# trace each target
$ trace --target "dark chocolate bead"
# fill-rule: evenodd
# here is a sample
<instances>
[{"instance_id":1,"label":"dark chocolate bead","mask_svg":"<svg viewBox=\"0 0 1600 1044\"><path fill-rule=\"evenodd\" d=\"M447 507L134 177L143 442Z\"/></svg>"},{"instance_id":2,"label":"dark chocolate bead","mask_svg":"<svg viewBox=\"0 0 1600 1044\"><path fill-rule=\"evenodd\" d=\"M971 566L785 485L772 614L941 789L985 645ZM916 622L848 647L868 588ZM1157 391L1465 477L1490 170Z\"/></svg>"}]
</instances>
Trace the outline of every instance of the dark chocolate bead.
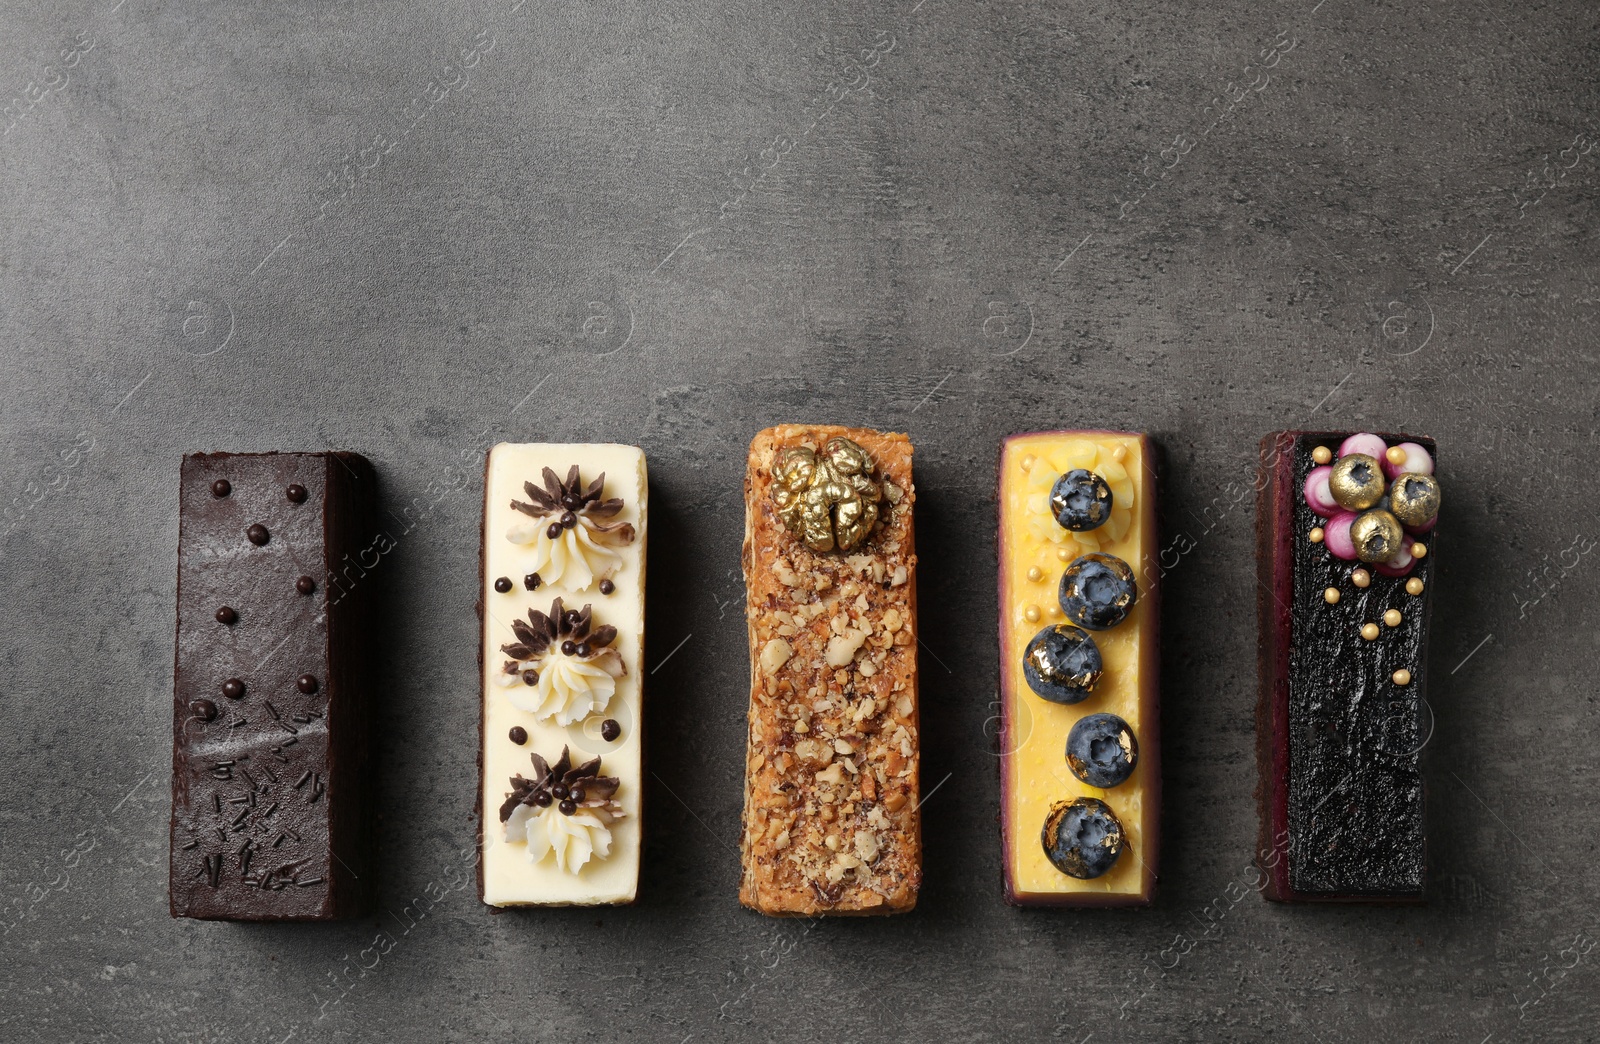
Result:
<instances>
[{"instance_id":1,"label":"dark chocolate bead","mask_svg":"<svg viewBox=\"0 0 1600 1044\"><path fill-rule=\"evenodd\" d=\"M561 499L562 506L570 511L574 510L580 505L580 501L578 497L572 494L566 494Z\"/></svg>"},{"instance_id":2,"label":"dark chocolate bead","mask_svg":"<svg viewBox=\"0 0 1600 1044\"><path fill-rule=\"evenodd\" d=\"M568 798L569 794L568 788L562 783L557 783L551 788L551 792L554 797L558 799L564 799Z\"/></svg>"},{"instance_id":3,"label":"dark chocolate bead","mask_svg":"<svg viewBox=\"0 0 1600 1044\"><path fill-rule=\"evenodd\" d=\"M231 492L231 483L226 479L219 478L211 484L211 491L215 497L220 498L227 497Z\"/></svg>"},{"instance_id":4,"label":"dark chocolate bead","mask_svg":"<svg viewBox=\"0 0 1600 1044\"><path fill-rule=\"evenodd\" d=\"M569 529L575 527L577 520L576 515L571 511L565 511L559 519L561 527Z\"/></svg>"},{"instance_id":5,"label":"dark chocolate bead","mask_svg":"<svg viewBox=\"0 0 1600 1044\"><path fill-rule=\"evenodd\" d=\"M581 786L575 786L569 791L569 796L572 801L576 803L582 803L585 798L585 793Z\"/></svg>"},{"instance_id":6,"label":"dark chocolate bead","mask_svg":"<svg viewBox=\"0 0 1600 1044\"><path fill-rule=\"evenodd\" d=\"M285 491L287 498L290 502L298 504L306 501L308 493L305 487L297 483L288 486Z\"/></svg>"},{"instance_id":7,"label":"dark chocolate bead","mask_svg":"<svg viewBox=\"0 0 1600 1044\"><path fill-rule=\"evenodd\" d=\"M602 579L598 585L600 593L604 595L611 595L615 590L615 584L609 579Z\"/></svg>"},{"instance_id":8,"label":"dark chocolate bead","mask_svg":"<svg viewBox=\"0 0 1600 1044\"><path fill-rule=\"evenodd\" d=\"M240 679L232 678L225 681L222 686L223 695L230 699L236 700L240 699L244 696L246 689L245 685Z\"/></svg>"},{"instance_id":9,"label":"dark chocolate bead","mask_svg":"<svg viewBox=\"0 0 1600 1044\"><path fill-rule=\"evenodd\" d=\"M312 674L303 674L296 680L296 686L299 691L304 694L314 694L318 689L318 681Z\"/></svg>"},{"instance_id":10,"label":"dark chocolate bead","mask_svg":"<svg viewBox=\"0 0 1600 1044\"><path fill-rule=\"evenodd\" d=\"M576 655L582 658L588 658L591 654L591 648L588 642L582 642L577 645L575 651Z\"/></svg>"},{"instance_id":11,"label":"dark chocolate bead","mask_svg":"<svg viewBox=\"0 0 1600 1044\"><path fill-rule=\"evenodd\" d=\"M226 625L231 625L237 621L238 615L234 609L225 605L216 610L215 619L220 623Z\"/></svg>"},{"instance_id":12,"label":"dark chocolate bead","mask_svg":"<svg viewBox=\"0 0 1600 1044\"><path fill-rule=\"evenodd\" d=\"M205 699L197 699L190 702L189 709L194 716L205 722L213 721L217 716L219 710L212 701Z\"/></svg>"},{"instance_id":13,"label":"dark chocolate bead","mask_svg":"<svg viewBox=\"0 0 1600 1044\"><path fill-rule=\"evenodd\" d=\"M561 801L558 807L561 814L568 816L572 815L576 812L577 806L574 801L569 799Z\"/></svg>"},{"instance_id":14,"label":"dark chocolate bead","mask_svg":"<svg viewBox=\"0 0 1600 1044\"><path fill-rule=\"evenodd\" d=\"M613 719L606 719L601 726L601 732L602 738L608 742L612 742L618 739L621 734L621 727L619 723Z\"/></svg>"},{"instance_id":15,"label":"dark chocolate bead","mask_svg":"<svg viewBox=\"0 0 1600 1044\"><path fill-rule=\"evenodd\" d=\"M576 643L570 640L562 641L560 649L563 655L572 656L576 654L577 647Z\"/></svg>"},{"instance_id":16,"label":"dark chocolate bead","mask_svg":"<svg viewBox=\"0 0 1600 1044\"><path fill-rule=\"evenodd\" d=\"M520 726L513 726L509 732L509 737L512 742L518 745L524 745L527 741L528 735L524 727Z\"/></svg>"},{"instance_id":17,"label":"dark chocolate bead","mask_svg":"<svg viewBox=\"0 0 1600 1044\"><path fill-rule=\"evenodd\" d=\"M533 797L534 803L541 807L547 807L551 805L553 800L549 792L541 790L535 793Z\"/></svg>"},{"instance_id":18,"label":"dark chocolate bead","mask_svg":"<svg viewBox=\"0 0 1600 1044\"><path fill-rule=\"evenodd\" d=\"M508 593L512 588L512 581L507 577L498 577L494 583L494 589L500 593Z\"/></svg>"},{"instance_id":19,"label":"dark chocolate bead","mask_svg":"<svg viewBox=\"0 0 1600 1044\"><path fill-rule=\"evenodd\" d=\"M540 575L536 572L525 575L523 582L526 590L531 591L536 590L540 585L542 581Z\"/></svg>"},{"instance_id":20,"label":"dark chocolate bead","mask_svg":"<svg viewBox=\"0 0 1600 1044\"><path fill-rule=\"evenodd\" d=\"M316 587L315 581L310 576L301 576L296 581L295 586L297 591L303 595L310 595L315 591Z\"/></svg>"},{"instance_id":21,"label":"dark chocolate bead","mask_svg":"<svg viewBox=\"0 0 1600 1044\"><path fill-rule=\"evenodd\" d=\"M247 537L251 543L259 546L267 544L270 539L270 534L267 528L259 523L251 525L247 530Z\"/></svg>"},{"instance_id":22,"label":"dark chocolate bead","mask_svg":"<svg viewBox=\"0 0 1600 1044\"><path fill-rule=\"evenodd\" d=\"M550 524L546 531L547 535L551 540L560 537L562 531L562 527L558 521Z\"/></svg>"},{"instance_id":23,"label":"dark chocolate bead","mask_svg":"<svg viewBox=\"0 0 1600 1044\"><path fill-rule=\"evenodd\" d=\"M521 677L524 683L530 686L537 685L539 678L539 672L534 669L523 670Z\"/></svg>"},{"instance_id":24,"label":"dark chocolate bead","mask_svg":"<svg viewBox=\"0 0 1600 1044\"><path fill-rule=\"evenodd\" d=\"M582 614L576 610L568 609L563 615L563 619L569 627L576 626L582 617Z\"/></svg>"}]
</instances>

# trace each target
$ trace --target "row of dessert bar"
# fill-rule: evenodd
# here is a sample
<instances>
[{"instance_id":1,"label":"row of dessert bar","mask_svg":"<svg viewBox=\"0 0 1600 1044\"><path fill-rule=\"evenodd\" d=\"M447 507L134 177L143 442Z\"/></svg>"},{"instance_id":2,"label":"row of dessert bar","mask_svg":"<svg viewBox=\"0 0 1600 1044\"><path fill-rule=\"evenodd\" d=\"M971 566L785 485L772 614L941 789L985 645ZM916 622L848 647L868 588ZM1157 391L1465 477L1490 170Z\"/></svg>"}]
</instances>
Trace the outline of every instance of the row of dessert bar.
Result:
<instances>
[{"instance_id":1,"label":"row of dessert bar","mask_svg":"<svg viewBox=\"0 0 1600 1044\"><path fill-rule=\"evenodd\" d=\"M173 916L250 920L318 920L361 913L373 884L370 746L376 585L367 575L394 543L374 522L375 474L363 457L348 453L213 454L184 458L181 494L170 887ZM751 663L740 901L767 915L886 914L912 909L921 883L917 574L911 444L905 435L829 426L782 425L757 434L749 450L743 555ZM1418 901L1424 877L1418 724L1438 487L1426 438L1280 431L1263 440L1259 485L1261 866L1263 894L1278 900ZM1157 534L1157 448L1142 434L1058 430L1006 438L999 461L999 644L1003 715L999 733L1005 897L1018 905L1130 905L1150 902L1160 859L1159 586L1179 554ZM648 483L642 450L613 444L499 444L487 455L480 563L480 890L489 906L616 904L635 898L641 845L642 669Z\"/></svg>"}]
</instances>

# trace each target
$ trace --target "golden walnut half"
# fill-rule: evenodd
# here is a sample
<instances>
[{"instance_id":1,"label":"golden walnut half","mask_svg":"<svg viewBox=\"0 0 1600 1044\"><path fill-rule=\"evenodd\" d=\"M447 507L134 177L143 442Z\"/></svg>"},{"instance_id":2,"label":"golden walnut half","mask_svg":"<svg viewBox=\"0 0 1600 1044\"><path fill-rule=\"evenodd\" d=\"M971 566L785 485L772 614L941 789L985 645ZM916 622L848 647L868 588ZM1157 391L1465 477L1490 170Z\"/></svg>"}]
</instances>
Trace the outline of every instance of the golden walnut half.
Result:
<instances>
[{"instance_id":1,"label":"golden walnut half","mask_svg":"<svg viewBox=\"0 0 1600 1044\"><path fill-rule=\"evenodd\" d=\"M773 472L772 496L786 528L815 552L850 551L865 543L878 520L883 494L881 484L872 478L875 463L860 445L842 436L827 441L820 453L806 447L786 447L778 452Z\"/></svg>"}]
</instances>

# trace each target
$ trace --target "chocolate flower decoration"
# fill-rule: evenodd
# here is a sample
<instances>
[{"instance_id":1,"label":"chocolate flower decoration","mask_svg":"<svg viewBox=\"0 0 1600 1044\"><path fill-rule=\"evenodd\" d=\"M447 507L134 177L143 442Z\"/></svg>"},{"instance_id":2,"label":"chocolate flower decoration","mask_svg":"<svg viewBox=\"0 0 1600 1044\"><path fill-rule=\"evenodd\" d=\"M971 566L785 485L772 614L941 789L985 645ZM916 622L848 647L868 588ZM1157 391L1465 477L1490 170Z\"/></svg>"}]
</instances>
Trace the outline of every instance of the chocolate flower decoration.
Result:
<instances>
[{"instance_id":1,"label":"chocolate flower decoration","mask_svg":"<svg viewBox=\"0 0 1600 1044\"><path fill-rule=\"evenodd\" d=\"M779 452L773 470L772 496L784 525L814 552L851 551L866 542L878 521L884 492L881 484L872 478L875 463L863 448L851 440L839 436L827 441L820 454L805 446L783 448Z\"/></svg>"},{"instance_id":2,"label":"chocolate flower decoration","mask_svg":"<svg viewBox=\"0 0 1600 1044\"><path fill-rule=\"evenodd\" d=\"M585 604L581 611L566 609L561 599L555 598L548 613L529 609L527 622L514 618L511 625L516 641L501 646L503 652L512 659L505 661L500 678L501 686L509 689L513 705L543 720L552 718L566 727L591 713L603 711L615 694L616 681L627 673L620 654L612 647L619 633L612 625L593 626L591 605Z\"/></svg>"},{"instance_id":3,"label":"chocolate flower decoration","mask_svg":"<svg viewBox=\"0 0 1600 1044\"><path fill-rule=\"evenodd\" d=\"M563 482L550 467L543 468L543 489L531 482L523 483L529 502L511 501L511 508L528 516L533 521L512 526L506 537L514 543L534 546L533 571L545 581L585 589L597 579L612 578L623 562L613 548L633 542L637 533L632 523L613 520L625 505L620 498L601 499L605 477L604 472L586 487L582 485L578 467L574 465Z\"/></svg>"},{"instance_id":4,"label":"chocolate flower decoration","mask_svg":"<svg viewBox=\"0 0 1600 1044\"><path fill-rule=\"evenodd\" d=\"M498 812L508 843L527 842L529 862L537 862L553 854L559 869L576 875L591 857L605 858L609 854L611 841L610 823L625 816L614 796L621 783L617 777L600 775L600 756L573 768L569 747L564 747L560 759L551 767L537 751L531 755L534 777L514 776L510 781L512 789Z\"/></svg>"}]
</instances>

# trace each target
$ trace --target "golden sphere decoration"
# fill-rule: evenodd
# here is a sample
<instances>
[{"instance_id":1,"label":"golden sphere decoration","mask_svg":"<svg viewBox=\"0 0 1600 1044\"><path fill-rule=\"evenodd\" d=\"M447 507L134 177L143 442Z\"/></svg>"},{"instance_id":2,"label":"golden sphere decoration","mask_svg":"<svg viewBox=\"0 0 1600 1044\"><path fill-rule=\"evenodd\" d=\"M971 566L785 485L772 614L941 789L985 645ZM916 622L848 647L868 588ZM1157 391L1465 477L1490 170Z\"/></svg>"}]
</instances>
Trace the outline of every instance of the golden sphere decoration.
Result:
<instances>
[{"instance_id":1,"label":"golden sphere decoration","mask_svg":"<svg viewBox=\"0 0 1600 1044\"><path fill-rule=\"evenodd\" d=\"M1424 525L1436 516L1440 506L1441 488L1434 476L1408 473L1397 476L1389 487L1390 510L1403 524L1415 527Z\"/></svg>"},{"instance_id":2,"label":"golden sphere decoration","mask_svg":"<svg viewBox=\"0 0 1600 1044\"><path fill-rule=\"evenodd\" d=\"M1385 486L1382 468L1376 459L1366 454L1352 453L1339 458L1333 466L1328 482L1330 493L1338 504L1350 511L1363 511L1377 504L1384 494Z\"/></svg>"},{"instance_id":3,"label":"golden sphere decoration","mask_svg":"<svg viewBox=\"0 0 1600 1044\"><path fill-rule=\"evenodd\" d=\"M1027 471L1031 470L1036 458L1031 454L1027 454L1022 457L1020 461L1020 466L1022 470Z\"/></svg>"},{"instance_id":4,"label":"golden sphere decoration","mask_svg":"<svg viewBox=\"0 0 1600 1044\"><path fill-rule=\"evenodd\" d=\"M1411 546L1410 551L1414 559L1420 559L1426 556L1428 550L1425 544L1418 542L1414 542Z\"/></svg>"},{"instance_id":5,"label":"golden sphere decoration","mask_svg":"<svg viewBox=\"0 0 1600 1044\"><path fill-rule=\"evenodd\" d=\"M1390 512L1379 509L1363 512L1350 526L1350 536L1360 561L1371 563L1385 562L1394 557L1401 548L1404 537L1400 522Z\"/></svg>"},{"instance_id":6,"label":"golden sphere decoration","mask_svg":"<svg viewBox=\"0 0 1600 1044\"><path fill-rule=\"evenodd\" d=\"M1402 466L1406 463L1408 455L1406 450L1398 446L1387 448L1385 453L1385 457L1390 464L1396 467Z\"/></svg>"},{"instance_id":7,"label":"golden sphere decoration","mask_svg":"<svg viewBox=\"0 0 1600 1044\"><path fill-rule=\"evenodd\" d=\"M1370 641L1376 639L1380 632L1378 625L1374 623L1368 622L1362 626L1360 633L1363 639Z\"/></svg>"},{"instance_id":8,"label":"golden sphere decoration","mask_svg":"<svg viewBox=\"0 0 1600 1044\"><path fill-rule=\"evenodd\" d=\"M1041 568L1034 566L1029 569L1027 573L1027 579L1033 582L1038 582L1042 580L1044 576L1044 572Z\"/></svg>"},{"instance_id":9,"label":"golden sphere decoration","mask_svg":"<svg viewBox=\"0 0 1600 1044\"><path fill-rule=\"evenodd\" d=\"M1059 547L1056 552L1058 559L1064 562L1069 562L1076 557L1074 551L1067 547Z\"/></svg>"},{"instance_id":10,"label":"golden sphere decoration","mask_svg":"<svg viewBox=\"0 0 1600 1044\"><path fill-rule=\"evenodd\" d=\"M1323 527L1314 527L1309 531L1308 536L1309 541L1313 543L1321 543L1325 535Z\"/></svg>"},{"instance_id":11,"label":"golden sphere decoration","mask_svg":"<svg viewBox=\"0 0 1600 1044\"><path fill-rule=\"evenodd\" d=\"M1420 595L1424 589L1424 582L1419 578L1413 577L1406 582L1406 591L1413 596Z\"/></svg>"},{"instance_id":12,"label":"golden sphere decoration","mask_svg":"<svg viewBox=\"0 0 1600 1044\"><path fill-rule=\"evenodd\" d=\"M1385 612L1383 619L1385 624L1391 628L1398 627L1402 621L1402 613L1397 609L1390 609Z\"/></svg>"},{"instance_id":13,"label":"golden sphere decoration","mask_svg":"<svg viewBox=\"0 0 1600 1044\"><path fill-rule=\"evenodd\" d=\"M1357 588L1365 588L1369 586L1371 582L1371 575L1366 569L1358 568L1351 573L1350 580Z\"/></svg>"},{"instance_id":14,"label":"golden sphere decoration","mask_svg":"<svg viewBox=\"0 0 1600 1044\"><path fill-rule=\"evenodd\" d=\"M1337 604L1340 599L1340 593L1337 588L1330 587L1325 590L1324 595L1325 601L1329 604Z\"/></svg>"},{"instance_id":15,"label":"golden sphere decoration","mask_svg":"<svg viewBox=\"0 0 1600 1044\"><path fill-rule=\"evenodd\" d=\"M1312 458L1315 463L1319 465L1325 465L1331 462L1332 458L1332 452L1327 446L1318 446L1313 449L1312 454Z\"/></svg>"},{"instance_id":16,"label":"golden sphere decoration","mask_svg":"<svg viewBox=\"0 0 1600 1044\"><path fill-rule=\"evenodd\" d=\"M1411 681L1411 673L1407 670L1402 668L1393 672L1392 679L1395 684L1401 686L1407 686Z\"/></svg>"},{"instance_id":17,"label":"golden sphere decoration","mask_svg":"<svg viewBox=\"0 0 1600 1044\"><path fill-rule=\"evenodd\" d=\"M1034 605L1028 605L1024 611L1024 616L1030 623L1037 622L1041 619L1041 612L1038 606Z\"/></svg>"}]
</instances>

